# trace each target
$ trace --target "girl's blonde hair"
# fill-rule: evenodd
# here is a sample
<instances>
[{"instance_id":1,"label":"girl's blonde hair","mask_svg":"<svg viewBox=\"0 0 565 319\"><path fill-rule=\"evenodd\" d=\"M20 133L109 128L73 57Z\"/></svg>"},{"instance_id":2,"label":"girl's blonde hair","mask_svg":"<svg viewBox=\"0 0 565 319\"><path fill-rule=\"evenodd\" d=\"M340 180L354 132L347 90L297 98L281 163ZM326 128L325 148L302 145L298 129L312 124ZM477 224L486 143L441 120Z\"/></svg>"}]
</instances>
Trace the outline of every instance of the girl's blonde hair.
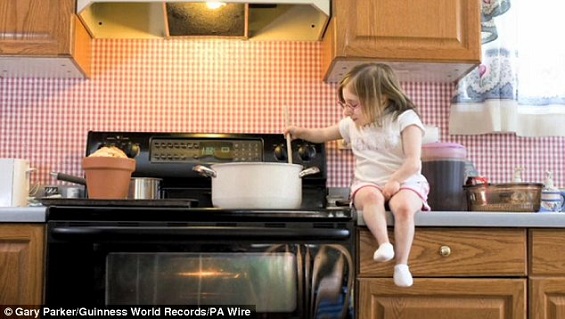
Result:
<instances>
[{"instance_id":1,"label":"girl's blonde hair","mask_svg":"<svg viewBox=\"0 0 565 319\"><path fill-rule=\"evenodd\" d=\"M358 97L362 108L361 111L369 116L371 123L375 123L380 126L384 115L388 114L392 114L394 120L401 114L408 110L412 110L419 114L415 105L408 96L404 93L396 76L391 67L385 64L377 63L368 63L355 66L340 82L338 89L338 99L344 104L343 90L348 87L350 91Z\"/></svg>"}]
</instances>

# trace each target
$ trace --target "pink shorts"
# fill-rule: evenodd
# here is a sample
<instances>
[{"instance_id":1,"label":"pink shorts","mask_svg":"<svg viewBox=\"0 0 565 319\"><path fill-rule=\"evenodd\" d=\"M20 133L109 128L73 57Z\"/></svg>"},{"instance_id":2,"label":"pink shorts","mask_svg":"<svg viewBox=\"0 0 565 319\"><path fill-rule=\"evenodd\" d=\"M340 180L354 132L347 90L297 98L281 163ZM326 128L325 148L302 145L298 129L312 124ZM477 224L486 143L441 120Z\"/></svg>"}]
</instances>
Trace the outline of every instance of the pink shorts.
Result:
<instances>
[{"instance_id":1,"label":"pink shorts","mask_svg":"<svg viewBox=\"0 0 565 319\"><path fill-rule=\"evenodd\" d=\"M400 189L404 189L412 191L418 195L422 200L422 211L430 211L431 209L427 202L429 191L429 184L426 182L409 182L407 183L403 183L400 185ZM364 187L372 187L376 188L380 191L382 191L382 187L374 183L354 181L350 188L351 192L351 202L353 205L355 196L358 190Z\"/></svg>"}]
</instances>

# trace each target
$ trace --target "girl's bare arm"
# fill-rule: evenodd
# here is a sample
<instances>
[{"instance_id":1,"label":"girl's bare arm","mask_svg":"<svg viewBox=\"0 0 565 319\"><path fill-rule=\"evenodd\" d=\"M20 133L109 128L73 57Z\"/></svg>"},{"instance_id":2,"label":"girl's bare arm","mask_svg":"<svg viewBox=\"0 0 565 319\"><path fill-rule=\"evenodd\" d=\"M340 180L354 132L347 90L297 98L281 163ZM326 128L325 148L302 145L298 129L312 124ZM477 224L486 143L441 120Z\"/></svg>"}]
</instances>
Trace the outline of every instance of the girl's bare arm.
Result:
<instances>
[{"instance_id":1,"label":"girl's bare arm","mask_svg":"<svg viewBox=\"0 0 565 319\"><path fill-rule=\"evenodd\" d=\"M293 126L288 127L285 131L285 135L289 133L292 139L303 139L312 142L317 143L321 143L342 138L340 133L338 124L323 128L305 128Z\"/></svg>"}]
</instances>

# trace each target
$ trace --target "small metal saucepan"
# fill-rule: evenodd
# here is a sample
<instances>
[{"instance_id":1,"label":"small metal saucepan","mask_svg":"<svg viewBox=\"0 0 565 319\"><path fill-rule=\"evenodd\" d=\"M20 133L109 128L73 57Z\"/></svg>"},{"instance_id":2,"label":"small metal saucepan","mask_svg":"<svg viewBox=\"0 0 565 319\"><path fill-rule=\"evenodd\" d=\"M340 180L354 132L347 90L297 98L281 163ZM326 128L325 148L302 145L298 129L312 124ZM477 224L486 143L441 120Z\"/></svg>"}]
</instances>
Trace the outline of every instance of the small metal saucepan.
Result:
<instances>
[{"instance_id":1,"label":"small metal saucepan","mask_svg":"<svg viewBox=\"0 0 565 319\"><path fill-rule=\"evenodd\" d=\"M52 172L49 174L57 180L68 182L80 185L80 186L54 185L44 187L42 197L54 196L60 196L63 198L83 198L86 196L85 185L86 187L86 182L85 178L57 172Z\"/></svg>"},{"instance_id":2,"label":"small metal saucepan","mask_svg":"<svg viewBox=\"0 0 565 319\"><path fill-rule=\"evenodd\" d=\"M130 182L130 186L129 190L128 199L161 199L161 183L162 179L158 178L146 177L133 177Z\"/></svg>"}]
</instances>

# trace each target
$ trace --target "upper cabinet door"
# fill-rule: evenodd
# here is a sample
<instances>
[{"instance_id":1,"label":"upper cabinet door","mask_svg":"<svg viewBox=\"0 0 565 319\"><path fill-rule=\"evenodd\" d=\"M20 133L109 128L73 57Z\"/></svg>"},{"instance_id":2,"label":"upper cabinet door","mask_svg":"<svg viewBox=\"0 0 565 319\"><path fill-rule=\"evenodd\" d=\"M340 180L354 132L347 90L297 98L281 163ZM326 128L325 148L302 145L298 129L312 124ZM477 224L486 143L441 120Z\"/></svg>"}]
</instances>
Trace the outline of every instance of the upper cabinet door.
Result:
<instances>
[{"instance_id":1,"label":"upper cabinet door","mask_svg":"<svg viewBox=\"0 0 565 319\"><path fill-rule=\"evenodd\" d=\"M67 54L71 54L71 37L73 29L73 20L75 5L75 0L0 0L0 55L24 55L31 56L40 55L45 56Z\"/></svg>"},{"instance_id":2,"label":"upper cabinet door","mask_svg":"<svg viewBox=\"0 0 565 319\"><path fill-rule=\"evenodd\" d=\"M444 81L454 81L480 62L481 52L480 26L481 4L480 0L333 0L333 20L328 29L324 41L324 63L328 70L325 79L331 82L339 78L355 64L370 60L390 63L402 73L402 69L413 76L421 75L424 80L427 72L431 80L433 72L445 76ZM403 74L398 75L403 78Z\"/></svg>"},{"instance_id":3,"label":"upper cabinet door","mask_svg":"<svg viewBox=\"0 0 565 319\"><path fill-rule=\"evenodd\" d=\"M341 51L344 56L362 56L402 60L445 61L476 61L480 54L480 8L478 0L406 0L402 1L394 0L349 0L336 2L338 32L342 32L345 40L342 44ZM343 28L338 27L343 24Z\"/></svg>"}]
</instances>

